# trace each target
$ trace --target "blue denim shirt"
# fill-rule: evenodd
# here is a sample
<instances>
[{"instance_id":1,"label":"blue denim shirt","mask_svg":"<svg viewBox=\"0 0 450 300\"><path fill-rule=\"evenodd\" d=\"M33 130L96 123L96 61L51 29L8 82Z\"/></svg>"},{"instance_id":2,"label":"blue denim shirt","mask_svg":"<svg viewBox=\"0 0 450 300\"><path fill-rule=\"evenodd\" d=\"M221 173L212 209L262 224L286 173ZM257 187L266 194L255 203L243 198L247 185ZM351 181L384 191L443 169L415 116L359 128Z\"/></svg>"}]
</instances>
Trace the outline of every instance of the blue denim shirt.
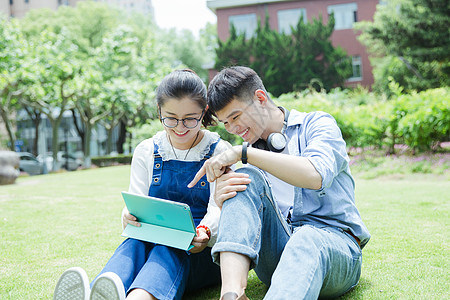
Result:
<instances>
[{"instance_id":1,"label":"blue denim shirt","mask_svg":"<svg viewBox=\"0 0 450 300\"><path fill-rule=\"evenodd\" d=\"M287 147L291 155L296 155L308 158L322 177L322 186L320 190L315 190L297 187L294 188L294 205L291 219L293 223L304 224L310 224L316 226L331 226L340 228L344 230L349 230L360 239L362 249L370 239L370 235L355 205L355 197L354 190L355 184L349 168L349 158L347 154L345 142L334 118L329 114L321 112L302 113L292 109L289 116L286 134L289 140Z\"/></svg>"}]
</instances>

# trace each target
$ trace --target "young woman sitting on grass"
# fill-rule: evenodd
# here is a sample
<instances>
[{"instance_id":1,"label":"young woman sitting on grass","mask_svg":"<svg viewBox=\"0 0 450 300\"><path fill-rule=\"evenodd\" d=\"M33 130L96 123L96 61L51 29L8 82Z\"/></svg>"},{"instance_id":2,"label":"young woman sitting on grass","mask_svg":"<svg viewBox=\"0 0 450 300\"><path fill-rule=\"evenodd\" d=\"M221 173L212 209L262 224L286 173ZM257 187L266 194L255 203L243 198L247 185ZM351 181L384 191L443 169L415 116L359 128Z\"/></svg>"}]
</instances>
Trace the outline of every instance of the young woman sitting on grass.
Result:
<instances>
[{"instance_id":1,"label":"young woman sitting on grass","mask_svg":"<svg viewBox=\"0 0 450 300\"><path fill-rule=\"evenodd\" d=\"M158 132L155 136L140 143L135 150L132 160L129 193L147 195L185 203L190 205L198 235L192 239L193 247L189 252L161 245L128 238L119 246L104 268L90 285L85 271L77 267L66 270L59 279L54 292L54 299L145 299L181 299L184 292L198 289L220 283L220 267L212 262L210 247L215 243L220 212L213 199L214 184L207 182L206 178L200 181L193 190L186 187L207 159L228 149L230 145L219 138L218 134L200 128L202 123L205 127L212 124L213 120L206 103L206 87L200 78L191 70L177 70L166 76L157 89L157 104L164 131ZM122 213L123 226L129 225L140 226L135 217L131 215L125 207Z\"/></svg>"}]
</instances>

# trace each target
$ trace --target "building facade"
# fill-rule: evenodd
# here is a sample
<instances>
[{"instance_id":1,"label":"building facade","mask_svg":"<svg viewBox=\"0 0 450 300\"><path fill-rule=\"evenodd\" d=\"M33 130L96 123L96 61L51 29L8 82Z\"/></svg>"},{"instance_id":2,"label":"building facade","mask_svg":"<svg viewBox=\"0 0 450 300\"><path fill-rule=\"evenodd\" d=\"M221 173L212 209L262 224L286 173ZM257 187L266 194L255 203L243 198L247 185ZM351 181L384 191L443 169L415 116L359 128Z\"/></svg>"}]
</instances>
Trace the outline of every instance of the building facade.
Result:
<instances>
[{"instance_id":1,"label":"building facade","mask_svg":"<svg viewBox=\"0 0 450 300\"><path fill-rule=\"evenodd\" d=\"M60 5L75 6L79 2L84 0L0 0L0 12L8 16L18 18L22 18L30 9L47 8L56 10ZM136 11L140 12L144 14L149 14L153 15L153 8L151 0L94 0L97 2L103 2L123 8L129 11Z\"/></svg>"},{"instance_id":2,"label":"building facade","mask_svg":"<svg viewBox=\"0 0 450 300\"><path fill-rule=\"evenodd\" d=\"M58 151L65 151L79 158L83 157L83 151L82 142L74 123L74 118L71 111L65 111L61 123L58 129ZM36 139L36 127L28 115L24 110L19 110L16 119L17 130L16 134L17 138L15 147L17 152L34 152L34 146ZM38 127L39 137L37 143L37 153L41 155L52 152L52 127L50 122L44 114L41 114L41 119ZM92 129L91 135L90 148L91 156L98 156L111 154L106 152L108 139L108 134L104 126L97 124ZM117 125L113 130L111 138L111 151L117 154L117 142L119 138L119 129ZM77 112L75 118L78 125L84 132L84 128Z\"/></svg>"},{"instance_id":3,"label":"building facade","mask_svg":"<svg viewBox=\"0 0 450 300\"><path fill-rule=\"evenodd\" d=\"M372 21L379 0L303 0L297 1L277 0L208 0L207 5L217 16L217 23L218 37L222 40L226 40L229 36L229 30L232 23L239 33L243 33L250 38L256 30L258 19L264 22L266 13L269 17L270 27L275 30L289 34L291 30L291 26L295 26L302 15L306 23L321 16L324 23L328 22L329 16L333 11L335 18L335 29L331 37L332 44L343 48L352 59L353 75L346 82L346 86L355 86L359 85L370 88L374 81L368 54L364 46L357 40L358 34L353 29L353 24L359 21Z\"/></svg>"},{"instance_id":4,"label":"building facade","mask_svg":"<svg viewBox=\"0 0 450 300\"><path fill-rule=\"evenodd\" d=\"M0 0L0 12L8 16L17 18L21 18L31 9L47 8L52 9L56 9L62 5L66 5L75 6L77 2L81 1L83 0Z\"/></svg>"}]
</instances>

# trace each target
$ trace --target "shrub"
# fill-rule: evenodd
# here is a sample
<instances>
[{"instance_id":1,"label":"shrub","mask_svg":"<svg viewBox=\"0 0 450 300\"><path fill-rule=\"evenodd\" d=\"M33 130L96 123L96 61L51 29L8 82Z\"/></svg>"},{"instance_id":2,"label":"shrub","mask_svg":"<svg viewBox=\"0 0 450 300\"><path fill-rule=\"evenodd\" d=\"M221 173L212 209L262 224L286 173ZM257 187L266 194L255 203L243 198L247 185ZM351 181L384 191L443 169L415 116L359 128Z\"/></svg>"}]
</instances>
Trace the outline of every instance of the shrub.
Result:
<instances>
[{"instance_id":1,"label":"shrub","mask_svg":"<svg viewBox=\"0 0 450 300\"><path fill-rule=\"evenodd\" d=\"M132 155L131 154L125 155L120 154L122 155L112 156L106 156L92 157L91 162L95 165L99 167L104 167L122 164L131 164Z\"/></svg>"},{"instance_id":2,"label":"shrub","mask_svg":"<svg viewBox=\"0 0 450 300\"><path fill-rule=\"evenodd\" d=\"M329 113L335 118L349 147L362 147L375 146L379 148L386 147L389 153L394 153L396 144L403 143L418 151L435 150L437 143L450 141L450 88L439 88L411 94L402 94L401 90L395 87L396 82L392 82L393 96L389 100L364 90L343 90L337 89L327 94L315 92L291 93L282 95L273 101L287 108L305 112L322 111Z\"/></svg>"},{"instance_id":3,"label":"shrub","mask_svg":"<svg viewBox=\"0 0 450 300\"><path fill-rule=\"evenodd\" d=\"M400 106L404 107L404 116L399 120L397 129L398 135L402 136L407 145L415 149L422 151L431 149L439 142L450 140L450 98L448 89L443 88L429 90L419 93L406 96L399 98Z\"/></svg>"}]
</instances>

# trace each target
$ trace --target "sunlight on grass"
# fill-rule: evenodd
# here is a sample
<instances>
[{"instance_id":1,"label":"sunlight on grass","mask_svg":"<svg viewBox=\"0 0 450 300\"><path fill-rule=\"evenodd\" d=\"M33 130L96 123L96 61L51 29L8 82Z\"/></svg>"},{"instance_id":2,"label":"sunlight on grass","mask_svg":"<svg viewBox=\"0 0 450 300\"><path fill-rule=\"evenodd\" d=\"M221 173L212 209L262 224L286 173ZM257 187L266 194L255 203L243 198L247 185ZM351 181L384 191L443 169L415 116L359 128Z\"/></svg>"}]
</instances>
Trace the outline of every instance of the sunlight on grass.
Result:
<instances>
[{"instance_id":1,"label":"sunlight on grass","mask_svg":"<svg viewBox=\"0 0 450 300\"><path fill-rule=\"evenodd\" d=\"M124 203L119 192L128 189L129 175L129 165L41 176L19 178L15 185L0 186L1 233L0 260L0 299L51 299L54 287L59 276L67 267L80 266L86 270L91 280L97 275L122 240L121 233L120 214ZM372 235L372 239L363 251L364 256L363 271L360 283L355 289L345 295L340 299L443 299L449 297L449 240L448 235L449 229L450 181L443 176L417 174L386 177L369 180L356 178L357 206ZM247 295L252 299L262 299L267 289L251 271ZM213 287L184 297L191 300L218 299L220 287Z\"/></svg>"}]
</instances>

